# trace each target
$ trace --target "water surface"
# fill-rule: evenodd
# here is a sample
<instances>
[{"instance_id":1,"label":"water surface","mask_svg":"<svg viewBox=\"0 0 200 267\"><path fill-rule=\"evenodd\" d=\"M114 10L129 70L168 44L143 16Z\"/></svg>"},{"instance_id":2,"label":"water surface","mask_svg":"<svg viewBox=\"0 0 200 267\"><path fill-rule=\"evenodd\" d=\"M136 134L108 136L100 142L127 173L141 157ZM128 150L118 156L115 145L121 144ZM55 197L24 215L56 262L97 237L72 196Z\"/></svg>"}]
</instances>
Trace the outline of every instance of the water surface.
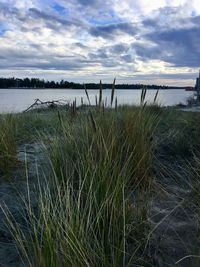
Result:
<instances>
[{"instance_id":1,"label":"water surface","mask_svg":"<svg viewBox=\"0 0 200 267\"><path fill-rule=\"evenodd\" d=\"M24 110L33 103L35 99L39 99L42 101L59 100L63 100L71 102L76 98L77 104L81 104L81 97L83 97L84 103L88 103L84 90L58 89L0 89L0 113L13 112L20 112ZM179 89L171 89L169 90L160 90L158 96L158 102L164 106L172 106L179 103L186 103L187 98L195 94L192 92ZM119 89L115 91L115 95L117 98L118 104L139 104L140 100L141 90L129 90ZM153 101L156 91L157 90L147 90L146 100L149 102ZM95 95L98 95L98 90L88 90L91 101L91 104L95 104ZM102 92L105 100L107 97L107 103L110 103L111 90L107 89Z\"/></svg>"}]
</instances>

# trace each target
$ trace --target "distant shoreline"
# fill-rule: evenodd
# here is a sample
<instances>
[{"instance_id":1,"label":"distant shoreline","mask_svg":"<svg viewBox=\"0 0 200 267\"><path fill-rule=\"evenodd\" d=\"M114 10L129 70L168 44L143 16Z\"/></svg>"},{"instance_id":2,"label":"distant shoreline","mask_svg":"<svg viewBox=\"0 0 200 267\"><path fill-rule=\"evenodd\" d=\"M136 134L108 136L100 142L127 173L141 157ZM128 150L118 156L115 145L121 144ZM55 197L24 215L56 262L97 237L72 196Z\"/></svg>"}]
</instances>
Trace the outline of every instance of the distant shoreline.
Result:
<instances>
[{"instance_id":1,"label":"distant shoreline","mask_svg":"<svg viewBox=\"0 0 200 267\"><path fill-rule=\"evenodd\" d=\"M134 83L134 81L131 83L123 83L117 82L116 84L116 79L114 79L113 83L102 83L100 80L100 83L87 83L89 82L84 83L70 82L66 80L56 81L50 81L42 79L36 78L24 78L22 79L13 77L11 78L5 78L1 77L0 80L0 88L7 89L45 89L43 90L49 89L80 90L86 90L84 89L91 90L99 90L100 87L107 89L110 89L115 88L116 90L120 89L121 91L122 89L129 90L137 90L146 89L151 90L151 89L155 90L176 89L181 89L194 90L194 87L189 85L179 86L181 85L170 85L152 84Z\"/></svg>"},{"instance_id":2,"label":"distant shoreline","mask_svg":"<svg viewBox=\"0 0 200 267\"><path fill-rule=\"evenodd\" d=\"M11 87L9 88L0 88L0 90L31 90L62 90L72 90L76 91L77 90L81 91L85 89L77 88L78 89L72 88L38 88L25 88L21 87L17 88L15 87ZM178 87L162 88L148 88L147 86L147 90L184 90L188 88L186 87ZM115 88L115 90L142 90L142 88ZM97 88L87 88L88 92L90 90L94 90L99 91L99 89ZM103 90L113 90L110 88L103 88ZM194 91L195 93L195 90L188 90L190 91Z\"/></svg>"}]
</instances>

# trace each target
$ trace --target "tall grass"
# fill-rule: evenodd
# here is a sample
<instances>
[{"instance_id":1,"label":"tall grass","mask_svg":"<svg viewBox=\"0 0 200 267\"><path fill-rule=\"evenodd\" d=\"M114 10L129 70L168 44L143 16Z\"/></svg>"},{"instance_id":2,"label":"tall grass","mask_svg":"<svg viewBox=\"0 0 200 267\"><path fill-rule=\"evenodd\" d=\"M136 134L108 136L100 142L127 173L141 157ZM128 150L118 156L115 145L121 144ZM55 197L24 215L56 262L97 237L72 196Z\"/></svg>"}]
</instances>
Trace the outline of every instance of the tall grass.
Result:
<instances>
[{"instance_id":1,"label":"tall grass","mask_svg":"<svg viewBox=\"0 0 200 267\"><path fill-rule=\"evenodd\" d=\"M50 173L46 174L46 186L42 186L39 181L37 193L38 203L37 209L33 209L28 187L28 200L23 201L26 206L23 224L18 223L9 211L4 210L12 233L26 266L58 267L62 266L81 267L110 267L141 266L147 263L151 266L151 261L148 257L146 251L149 234L148 211L148 203L147 199L154 180L153 171L154 149L154 141L153 136L159 120L158 114L150 107L142 105L137 108L125 108L117 107L117 111L110 109L102 108L102 84L100 88L101 94L97 109L89 112L79 118L77 114L73 121L65 119L59 115L60 128L57 136L50 136L46 146L46 150L50 165ZM112 91L112 103L114 98L114 91Z\"/></svg>"},{"instance_id":2,"label":"tall grass","mask_svg":"<svg viewBox=\"0 0 200 267\"><path fill-rule=\"evenodd\" d=\"M127 195L127 190L124 183L119 184L118 181L110 194L110 190L102 191L106 188L100 188L100 184L104 181L100 181L96 188L93 180L89 182L84 179L78 182L79 189L71 182L62 184L58 183L54 186L54 190L46 189L42 191L39 197L39 204L37 216L27 203L26 223L22 225L17 224L7 213L9 223L12 228L12 232L19 249L22 254L26 266L113 266L131 266L131 264L142 261L138 259L143 253L143 249L145 244L148 228L145 203L142 204L135 200L131 203L130 199Z\"/></svg>"},{"instance_id":3,"label":"tall grass","mask_svg":"<svg viewBox=\"0 0 200 267\"><path fill-rule=\"evenodd\" d=\"M2 115L0 118L0 173L6 174L10 172L10 171L15 165L17 161L17 157L16 138L16 129L15 120L13 116L11 115Z\"/></svg>"},{"instance_id":4,"label":"tall grass","mask_svg":"<svg viewBox=\"0 0 200 267\"><path fill-rule=\"evenodd\" d=\"M105 110L105 113L89 112L89 116L81 119L78 123L73 125L62 122L62 130L54 140L50 147L50 155L53 166L57 176L62 178L68 176L68 171L75 162L86 161L86 164L92 164L92 162L96 164L102 164L111 162L111 166L115 162L119 161L122 168L125 163L131 161L130 165L132 172L130 176L130 180L137 181L146 185L151 181L151 172L154 148L154 131L156 130L159 120L157 113L151 107L137 108L120 108L118 113L112 110ZM76 151L78 147L80 151Z\"/></svg>"},{"instance_id":5,"label":"tall grass","mask_svg":"<svg viewBox=\"0 0 200 267\"><path fill-rule=\"evenodd\" d=\"M176 264L181 264L180 266L184 265L185 267L190 261L190 266L196 267L200 266L200 258L199 254L200 250L200 241L199 243L200 237L200 155L199 151L195 150L194 150L190 159L185 165L185 171L187 172L188 176L186 181L183 182L187 183L187 188L191 189L190 190L190 193L187 200L188 207L190 208L187 216L189 217L190 221L190 226L191 228L191 223L193 223L193 228L196 230L193 233L191 230L191 238L192 242L189 243L190 250L187 255L182 258L178 260Z\"/></svg>"}]
</instances>

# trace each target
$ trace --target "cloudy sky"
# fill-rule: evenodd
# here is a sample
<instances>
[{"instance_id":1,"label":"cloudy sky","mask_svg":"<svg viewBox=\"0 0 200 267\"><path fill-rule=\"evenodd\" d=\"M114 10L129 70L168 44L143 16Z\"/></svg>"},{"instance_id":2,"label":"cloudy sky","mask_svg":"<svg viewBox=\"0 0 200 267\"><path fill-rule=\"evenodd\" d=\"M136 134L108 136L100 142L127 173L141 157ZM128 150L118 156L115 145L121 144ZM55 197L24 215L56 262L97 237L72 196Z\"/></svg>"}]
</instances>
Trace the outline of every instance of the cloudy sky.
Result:
<instances>
[{"instance_id":1,"label":"cloudy sky","mask_svg":"<svg viewBox=\"0 0 200 267\"><path fill-rule=\"evenodd\" d=\"M0 76L35 77L58 80L64 79L79 82L96 82L100 79L106 82L112 81L115 76L119 82L134 83L138 82L174 85L193 85L200 65L200 0L66 0L0 0Z\"/></svg>"}]
</instances>

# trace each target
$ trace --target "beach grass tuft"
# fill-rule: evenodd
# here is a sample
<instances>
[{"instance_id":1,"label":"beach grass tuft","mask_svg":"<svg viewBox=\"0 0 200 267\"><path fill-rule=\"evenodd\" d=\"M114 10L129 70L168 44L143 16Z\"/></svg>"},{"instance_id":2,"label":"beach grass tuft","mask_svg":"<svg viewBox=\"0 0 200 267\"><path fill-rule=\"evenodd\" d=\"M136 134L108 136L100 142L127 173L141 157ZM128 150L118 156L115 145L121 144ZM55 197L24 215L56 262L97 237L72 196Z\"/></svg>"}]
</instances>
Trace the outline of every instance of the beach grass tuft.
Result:
<instances>
[{"instance_id":1,"label":"beach grass tuft","mask_svg":"<svg viewBox=\"0 0 200 267\"><path fill-rule=\"evenodd\" d=\"M9 173L12 168L16 165L17 159L17 154L16 135L16 126L15 121L13 115L8 114L10 115L2 115L0 119L0 172L4 174L5 174Z\"/></svg>"}]
</instances>

